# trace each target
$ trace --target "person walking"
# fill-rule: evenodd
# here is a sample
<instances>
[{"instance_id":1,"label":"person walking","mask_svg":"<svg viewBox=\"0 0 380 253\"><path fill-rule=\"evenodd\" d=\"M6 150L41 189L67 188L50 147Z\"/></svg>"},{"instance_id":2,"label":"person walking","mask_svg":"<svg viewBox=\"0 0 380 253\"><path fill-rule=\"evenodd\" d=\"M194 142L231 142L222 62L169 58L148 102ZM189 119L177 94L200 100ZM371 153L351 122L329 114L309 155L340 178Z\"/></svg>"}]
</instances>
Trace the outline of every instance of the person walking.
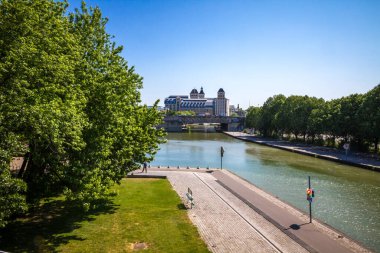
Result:
<instances>
[{"instance_id":1,"label":"person walking","mask_svg":"<svg viewBox=\"0 0 380 253\"><path fill-rule=\"evenodd\" d=\"M147 173L147 162L144 162L143 165L142 174L145 170L145 173Z\"/></svg>"}]
</instances>

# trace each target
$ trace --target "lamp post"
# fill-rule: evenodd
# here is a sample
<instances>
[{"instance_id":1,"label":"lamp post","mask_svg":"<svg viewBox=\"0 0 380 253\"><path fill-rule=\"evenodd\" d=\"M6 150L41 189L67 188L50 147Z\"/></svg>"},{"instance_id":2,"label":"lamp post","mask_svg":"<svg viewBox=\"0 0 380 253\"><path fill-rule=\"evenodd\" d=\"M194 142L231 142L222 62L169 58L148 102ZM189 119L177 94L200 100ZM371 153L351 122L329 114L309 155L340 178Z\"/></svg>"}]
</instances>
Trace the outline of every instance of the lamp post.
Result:
<instances>
[{"instance_id":1,"label":"lamp post","mask_svg":"<svg viewBox=\"0 0 380 253\"><path fill-rule=\"evenodd\" d=\"M224 148L221 146L220 150L221 162L221 169L223 169L222 163L223 159L224 152Z\"/></svg>"},{"instance_id":2,"label":"lamp post","mask_svg":"<svg viewBox=\"0 0 380 253\"><path fill-rule=\"evenodd\" d=\"M311 187L310 175L309 177L308 175L308 187L306 191L307 199L309 202L309 213L310 223L312 223L312 201L315 195L314 191Z\"/></svg>"}]
</instances>

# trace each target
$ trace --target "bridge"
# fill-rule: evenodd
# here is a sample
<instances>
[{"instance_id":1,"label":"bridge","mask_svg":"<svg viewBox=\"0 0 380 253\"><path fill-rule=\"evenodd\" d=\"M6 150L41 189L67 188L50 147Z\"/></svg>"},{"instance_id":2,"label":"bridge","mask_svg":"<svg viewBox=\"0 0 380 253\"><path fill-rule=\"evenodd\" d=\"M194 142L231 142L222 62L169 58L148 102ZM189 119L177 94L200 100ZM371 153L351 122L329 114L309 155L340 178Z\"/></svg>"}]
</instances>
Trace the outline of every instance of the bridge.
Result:
<instances>
[{"instance_id":1,"label":"bridge","mask_svg":"<svg viewBox=\"0 0 380 253\"><path fill-rule=\"evenodd\" d=\"M164 124L160 125L160 127L165 128L166 131L171 132L180 132L184 126L191 124L220 124L221 131L237 131L243 129L245 120L245 117L241 117L219 116L187 116L177 115L175 116L166 116L164 119Z\"/></svg>"}]
</instances>

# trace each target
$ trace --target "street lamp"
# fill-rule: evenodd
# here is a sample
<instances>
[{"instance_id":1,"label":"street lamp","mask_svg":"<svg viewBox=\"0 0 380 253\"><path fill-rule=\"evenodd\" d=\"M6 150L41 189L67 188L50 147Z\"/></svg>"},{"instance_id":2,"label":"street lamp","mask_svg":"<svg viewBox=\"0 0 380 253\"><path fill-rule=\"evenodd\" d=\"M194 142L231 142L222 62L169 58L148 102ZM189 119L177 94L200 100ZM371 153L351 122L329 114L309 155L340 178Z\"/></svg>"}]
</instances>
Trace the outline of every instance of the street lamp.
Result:
<instances>
[{"instance_id":1,"label":"street lamp","mask_svg":"<svg viewBox=\"0 0 380 253\"><path fill-rule=\"evenodd\" d=\"M223 169L222 162L224 153L224 149L221 145L220 151L221 161L221 169Z\"/></svg>"}]
</instances>

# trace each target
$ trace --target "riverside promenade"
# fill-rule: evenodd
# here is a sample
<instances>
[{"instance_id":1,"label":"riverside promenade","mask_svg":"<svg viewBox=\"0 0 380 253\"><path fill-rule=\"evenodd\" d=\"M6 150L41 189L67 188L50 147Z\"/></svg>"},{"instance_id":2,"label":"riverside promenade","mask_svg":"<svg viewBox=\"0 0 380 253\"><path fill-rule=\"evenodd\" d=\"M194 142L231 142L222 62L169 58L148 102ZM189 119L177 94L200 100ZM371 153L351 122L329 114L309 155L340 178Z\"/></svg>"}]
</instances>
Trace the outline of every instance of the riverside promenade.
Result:
<instances>
[{"instance_id":1,"label":"riverside promenade","mask_svg":"<svg viewBox=\"0 0 380 253\"><path fill-rule=\"evenodd\" d=\"M363 168L380 172L380 158L376 156L372 156L368 154L363 153L359 153L349 152L346 157L345 151L327 147L315 146L299 143L293 143L288 141L259 137L241 132L222 132L225 134L238 139L245 141L280 149L301 154L332 161Z\"/></svg>"},{"instance_id":2,"label":"riverside promenade","mask_svg":"<svg viewBox=\"0 0 380 253\"><path fill-rule=\"evenodd\" d=\"M310 223L307 215L274 197L234 174L226 170L213 169L173 168L148 168L148 173L143 173L139 170L130 173L129 177L166 177L185 204L187 202L186 193L189 187L193 194L195 205L192 209L188 209L189 218L198 229L199 233L211 252L287 252L291 253L316 252L338 253L349 252L371 252L339 232L317 221Z\"/></svg>"}]
</instances>

